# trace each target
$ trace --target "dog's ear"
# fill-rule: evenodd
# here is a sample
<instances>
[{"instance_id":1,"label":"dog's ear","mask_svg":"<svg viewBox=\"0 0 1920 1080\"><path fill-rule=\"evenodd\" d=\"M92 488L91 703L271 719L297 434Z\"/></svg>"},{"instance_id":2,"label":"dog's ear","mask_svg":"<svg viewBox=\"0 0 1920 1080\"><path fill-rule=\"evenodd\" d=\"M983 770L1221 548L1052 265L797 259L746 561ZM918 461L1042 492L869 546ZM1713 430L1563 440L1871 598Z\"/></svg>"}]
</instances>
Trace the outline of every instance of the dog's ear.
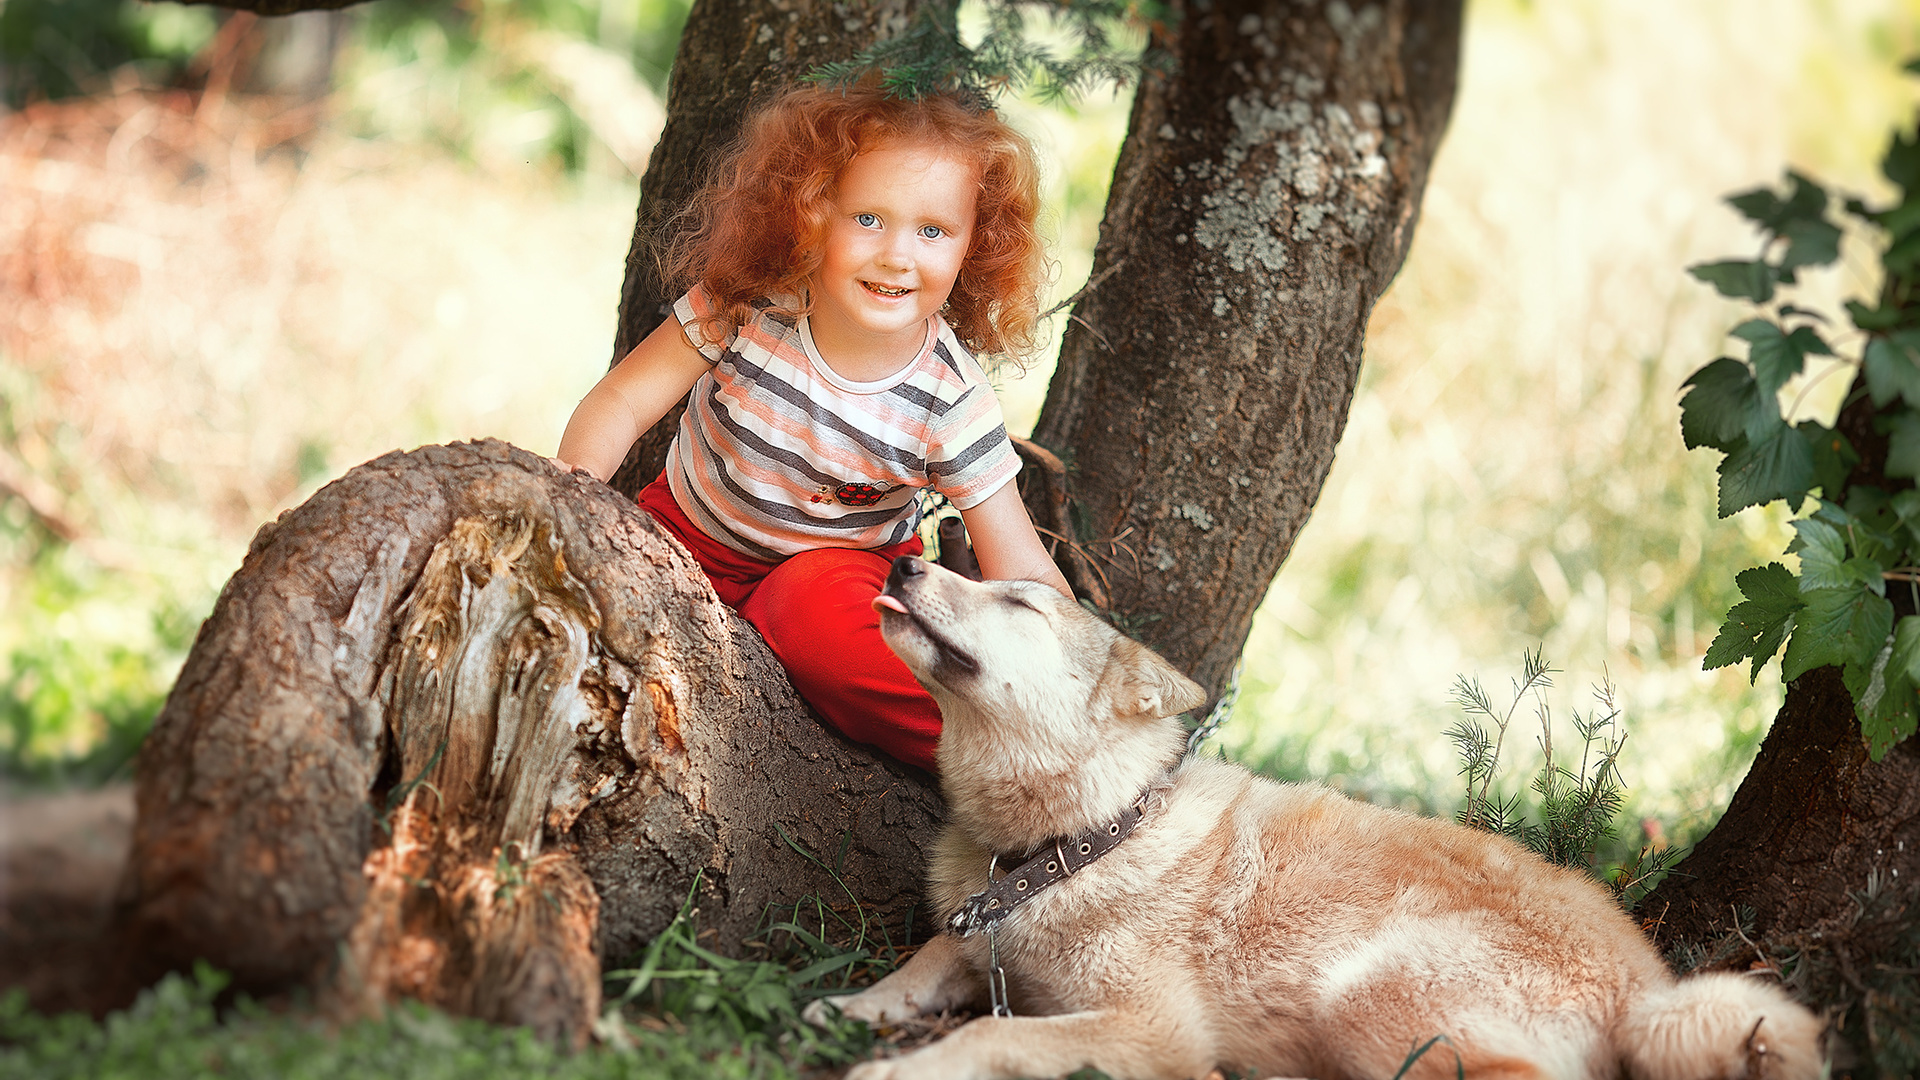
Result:
<instances>
[{"instance_id":1,"label":"dog's ear","mask_svg":"<svg viewBox=\"0 0 1920 1080\"><path fill-rule=\"evenodd\" d=\"M1148 647L1125 637L1118 637L1115 641L1109 660L1110 670L1115 673L1114 688L1116 711L1123 718L1148 720L1162 718L1196 707L1206 701L1202 688Z\"/></svg>"}]
</instances>

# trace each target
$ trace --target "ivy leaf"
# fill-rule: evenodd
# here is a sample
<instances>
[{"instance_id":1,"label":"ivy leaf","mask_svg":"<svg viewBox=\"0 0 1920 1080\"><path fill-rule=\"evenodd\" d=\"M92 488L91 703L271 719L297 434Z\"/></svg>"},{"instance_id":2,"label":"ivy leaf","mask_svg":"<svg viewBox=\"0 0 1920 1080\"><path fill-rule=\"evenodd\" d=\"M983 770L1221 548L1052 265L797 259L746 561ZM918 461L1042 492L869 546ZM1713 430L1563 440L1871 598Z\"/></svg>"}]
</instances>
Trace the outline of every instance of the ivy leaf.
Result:
<instances>
[{"instance_id":1,"label":"ivy leaf","mask_svg":"<svg viewBox=\"0 0 1920 1080\"><path fill-rule=\"evenodd\" d=\"M1910 194L1920 187L1920 136L1911 139L1896 132L1882 161L1882 173L1896 185Z\"/></svg>"},{"instance_id":2,"label":"ivy leaf","mask_svg":"<svg viewBox=\"0 0 1920 1080\"><path fill-rule=\"evenodd\" d=\"M1757 433L1763 435L1779 418L1777 399L1762 393L1746 364L1729 357L1721 357L1695 372L1683 385L1691 388L1681 400L1683 438L1689 450L1705 446L1732 452L1737 444Z\"/></svg>"},{"instance_id":3,"label":"ivy leaf","mask_svg":"<svg viewBox=\"0 0 1920 1080\"><path fill-rule=\"evenodd\" d=\"M1784 199L1770 189L1762 188L1736 194L1726 201L1772 236L1788 241L1778 268L1781 280L1792 281L1794 268L1832 262L1837 256L1841 230L1825 219L1829 198L1825 189L1802 174L1789 170L1787 174L1790 192Z\"/></svg>"},{"instance_id":4,"label":"ivy leaf","mask_svg":"<svg viewBox=\"0 0 1920 1080\"><path fill-rule=\"evenodd\" d=\"M1759 188L1729 196L1725 200L1745 216L1767 230L1773 231L1781 219L1787 204L1770 188Z\"/></svg>"},{"instance_id":5,"label":"ivy leaf","mask_svg":"<svg viewBox=\"0 0 1920 1080\"><path fill-rule=\"evenodd\" d=\"M1907 616L1882 646L1869 666L1849 665L1843 673L1843 680L1854 701L1856 714L1871 758L1878 762L1893 745L1913 734L1920 711L1910 667L1920 649L1920 617Z\"/></svg>"},{"instance_id":6,"label":"ivy leaf","mask_svg":"<svg viewBox=\"0 0 1920 1080\"><path fill-rule=\"evenodd\" d=\"M1823 187L1797 171L1787 170L1786 177L1791 190L1784 200L1770 188L1759 188L1729 196L1726 201L1760 227L1770 232L1778 233L1791 222L1801 220L1818 220L1823 217L1829 197Z\"/></svg>"},{"instance_id":7,"label":"ivy leaf","mask_svg":"<svg viewBox=\"0 0 1920 1080\"><path fill-rule=\"evenodd\" d=\"M1848 300L1845 305L1856 327L1864 331L1871 332L1889 330L1900 324L1901 312L1897 307L1887 306L1870 308L1857 300Z\"/></svg>"},{"instance_id":8,"label":"ivy leaf","mask_svg":"<svg viewBox=\"0 0 1920 1080\"><path fill-rule=\"evenodd\" d=\"M1900 675L1915 685L1920 685L1920 615L1907 615L1899 620L1893 636L1889 670Z\"/></svg>"},{"instance_id":9,"label":"ivy leaf","mask_svg":"<svg viewBox=\"0 0 1920 1080\"><path fill-rule=\"evenodd\" d=\"M1738 299L1748 299L1758 303L1766 303L1772 299L1775 287L1774 269L1763 262L1736 260L1702 263L1688 267L1688 272L1698 280L1713 285L1721 295Z\"/></svg>"},{"instance_id":10,"label":"ivy leaf","mask_svg":"<svg viewBox=\"0 0 1920 1080\"><path fill-rule=\"evenodd\" d=\"M1795 426L1807 443L1814 462L1815 483L1826 496L1835 497L1846 487L1846 480L1860 457L1843 434L1810 420Z\"/></svg>"},{"instance_id":11,"label":"ivy leaf","mask_svg":"<svg viewBox=\"0 0 1920 1080\"><path fill-rule=\"evenodd\" d=\"M1845 538L1839 529L1825 521L1809 517L1789 522L1796 535L1794 547L1800 558L1800 589L1805 592L1815 589L1840 588L1861 583L1840 569L1847 559Z\"/></svg>"},{"instance_id":12,"label":"ivy leaf","mask_svg":"<svg viewBox=\"0 0 1920 1080\"><path fill-rule=\"evenodd\" d=\"M1782 660L1782 677L1789 681L1812 669L1830 664L1870 666L1893 627L1893 608L1890 602L1861 585L1843 588L1803 589L1801 595L1807 606L1796 615L1796 624Z\"/></svg>"},{"instance_id":13,"label":"ivy leaf","mask_svg":"<svg viewBox=\"0 0 1920 1080\"><path fill-rule=\"evenodd\" d=\"M1805 606L1794 576L1781 563L1773 562L1764 567L1750 568L1737 575L1736 581L1746 599L1730 609L1727 619L1705 655L1702 669L1713 670L1752 657L1750 681L1755 680L1761 667L1773 657L1794 623L1795 613Z\"/></svg>"},{"instance_id":14,"label":"ivy leaf","mask_svg":"<svg viewBox=\"0 0 1920 1080\"><path fill-rule=\"evenodd\" d=\"M1749 359L1754 376L1763 394L1773 394L1792 377L1804 370L1804 357L1809 354L1830 355L1831 350L1815 331L1808 327L1798 327L1789 334L1772 321L1765 319L1751 319L1734 328L1730 334L1749 342Z\"/></svg>"},{"instance_id":15,"label":"ivy leaf","mask_svg":"<svg viewBox=\"0 0 1920 1080\"><path fill-rule=\"evenodd\" d=\"M1889 502L1898 524L1905 529L1907 542L1902 547L1920 547L1920 490L1909 489L1896 494ZM1916 683L1920 685L1920 676L1916 676Z\"/></svg>"},{"instance_id":16,"label":"ivy leaf","mask_svg":"<svg viewBox=\"0 0 1920 1080\"><path fill-rule=\"evenodd\" d=\"M1870 340L1864 352L1864 372L1869 392L1876 408L1882 408L1898 397L1911 406L1920 407L1920 366L1915 363L1920 357L1920 334L1913 331L1901 331Z\"/></svg>"},{"instance_id":17,"label":"ivy leaf","mask_svg":"<svg viewBox=\"0 0 1920 1080\"><path fill-rule=\"evenodd\" d=\"M1890 417L1888 454L1884 469L1885 475L1891 478L1904 477L1920 477L1920 415L1909 411L1902 411Z\"/></svg>"},{"instance_id":18,"label":"ivy leaf","mask_svg":"<svg viewBox=\"0 0 1920 1080\"><path fill-rule=\"evenodd\" d=\"M1814 484L1814 456L1804 437L1781 423L1773 434L1760 441L1749 441L1728 453L1719 468L1719 516L1725 518L1749 506L1761 505L1776 499L1785 499L1791 507L1798 507Z\"/></svg>"},{"instance_id":19,"label":"ivy leaf","mask_svg":"<svg viewBox=\"0 0 1920 1080\"><path fill-rule=\"evenodd\" d=\"M1905 276L1920 263L1920 229L1909 229L1894 233L1894 238L1881 256L1886 272L1894 276Z\"/></svg>"},{"instance_id":20,"label":"ivy leaf","mask_svg":"<svg viewBox=\"0 0 1920 1080\"><path fill-rule=\"evenodd\" d=\"M1781 261L1782 270L1790 270L1798 267L1829 264L1838 259L1841 228L1823 219L1816 220L1798 220L1787 225L1779 234L1789 242Z\"/></svg>"}]
</instances>

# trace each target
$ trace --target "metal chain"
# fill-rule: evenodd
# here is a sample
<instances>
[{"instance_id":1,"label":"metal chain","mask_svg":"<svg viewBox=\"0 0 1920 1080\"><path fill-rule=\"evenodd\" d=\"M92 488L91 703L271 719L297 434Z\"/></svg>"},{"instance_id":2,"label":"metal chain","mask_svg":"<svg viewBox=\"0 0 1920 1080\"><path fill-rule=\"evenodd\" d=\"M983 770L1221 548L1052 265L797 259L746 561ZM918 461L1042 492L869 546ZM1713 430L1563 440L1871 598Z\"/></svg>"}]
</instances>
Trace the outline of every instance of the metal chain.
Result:
<instances>
[{"instance_id":1,"label":"metal chain","mask_svg":"<svg viewBox=\"0 0 1920 1080\"><path fill-rule=\"evenodd\" d=\"M1196 754L1201 743L1213 735L1230 718L1239 694L1241 677L1244 660L1244 655L1235 662L1221 696L1203 722L1189 734L1185 756L1191 757Z\"/></svg>"},{"instance_id":2,"label":"metal chain","mask_svg":"<svg viewBox=\"0 0 1920 1080\"><path fill-rule=\"evenodd\" d=\"M987 930L989 950L989 963L987 977L991 1006L991 1015L998 1017L1008 1017L1012 1015L1009 1003L1004 971L999 962L997 954L997 927L990 925Z\"/></svg>"}]
</instances>

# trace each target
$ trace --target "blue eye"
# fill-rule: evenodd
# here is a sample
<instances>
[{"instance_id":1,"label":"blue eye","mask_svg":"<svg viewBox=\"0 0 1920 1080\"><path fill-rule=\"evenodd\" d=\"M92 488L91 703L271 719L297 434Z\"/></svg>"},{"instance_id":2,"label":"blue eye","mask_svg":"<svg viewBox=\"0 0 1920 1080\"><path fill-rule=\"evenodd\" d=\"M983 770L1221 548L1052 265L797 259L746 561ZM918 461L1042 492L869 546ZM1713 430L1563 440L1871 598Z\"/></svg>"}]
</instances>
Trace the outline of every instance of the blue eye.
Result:
<instances>
[{"instance_id":1,"label":"blue eye","mask_svg":"<svg viewBox=\"0 0 1920 1080\"><path fill-rule=\"evenodd\" d=\"M925 225L919 231L920 235L928 239L937 239L946 234L943 229L936 225Z\"/></svg>"},{"instance_id":2,"label":"blue eye","mask_svg":"<svg viewBox=\"0 0 1920 1080\"><path fill-rule=\"evenodd\" d=\"M857 224L864 228L871 228L876 227L879 223L878 216L871 213L861 213L855 215L854 219Z\"/></svg>"}]
</instances>

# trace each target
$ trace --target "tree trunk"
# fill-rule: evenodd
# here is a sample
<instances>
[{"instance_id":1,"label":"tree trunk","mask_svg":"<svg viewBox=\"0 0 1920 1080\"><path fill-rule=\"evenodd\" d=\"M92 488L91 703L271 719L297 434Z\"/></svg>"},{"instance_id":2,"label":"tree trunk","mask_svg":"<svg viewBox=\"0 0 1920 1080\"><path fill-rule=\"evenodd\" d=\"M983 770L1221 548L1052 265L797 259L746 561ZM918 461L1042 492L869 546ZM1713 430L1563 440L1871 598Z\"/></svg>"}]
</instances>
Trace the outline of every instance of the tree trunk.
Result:
<instances>
[{"instance_id":1,"label":"tree trunk","mask_svg":"<svg viewBox=\"0 0 1920 1080\"><path fill-rule=\"evenodd\" d=\"M1215 694L1243 648L1254 612L1319 494L1351 403L1368 315L1405 257L1431 160L1448 116L1455 85L1461 12L1460 0L1399 0L1370 4L1235 1L1184 5L1167 45L1176 66L1144 78L1117 166L1088 291L1077 309L1033 440L1075 464L1069 480L1073 509L1048 484L1030 484L1025 494L1036 521L1075 543L1060 556L1073 581Z\"/></svg>"},{"instance_id":2,"label":"tree trunk","mask_svg":"<svg viewBox=\"0 0 1920 1080\"><path fill-rule=\"evenodd\" d=\"M166 967L206 958L254 990L318 983L345 1004L370 1005L399 994L578 1041L599 1009L599 960L624 958L665 927L701 874L701 923L735 952L773 906L816 894L833 903L856 893L870 920L898 927L914 904L939 804L925 776L831 735L804 708L759 636L719 601L694 562L630 501L587 477L561 475L541 458L493 441L392 454L357 468L263 530L209 617L140 757L134 849L120 892L121 925L132 954Z\"/></svg>"},{"instance_id":3,"label":"tree trunk","mask_svg":"<svg viewBox=\"0 0 1920 1080\"><path fill-rule=\"evenodd\" d=\"M1663 945L1703 945L1733 930L1735 906L1752 909L1749 937L1777 940L1837 933L1857 912L1850 894L1868 889L1870 876L1892 885L1920 881L1920 748L1911 738L1895 747L1880 763L1870 761L1838 668L1826 667L1808 673L1793 682L1752 766L1718 823L1639 907Z\"/></svg>"},{"instance_id":4,"label":"tree trunk","mask_svg":"<svg viewBox=\"0 0 1920 1080\"><path fill-rule=\"evenodd\" d=\"M794 85L821 64L849 59L872 44L904 32L915 5L909 0L860 0L839 3L809 0L698 0L691 10L674 62L666 124L641 183L642 191L622 289L613 358L617 362L669 316L677 294L662 278L655 242L698 190L717 154L734 142L751 107ZM609 483L631 497L660 473L685 406L681 403L638 440Z\"/></svg>"},{"instance_id":5,"label":"tree trunk","mask_svg":"<svg viewBox=\"0 0 1920 1080\"><path fill-rule=\"evenodd\" d=\"M1920 884L1920 742L1908 738L1877 763L1870 760L1840 669L1825 666L1794 679L1751 767L1722 817L1638 908L1661 946L1703 958L1712 967L1774 962L1781 953L1797 954L1805 993L1844 1014L1838 1032L1862 1054L1873 1054L1874 1022L1890 1004L1910 1009L1917 989L1913 973L1888 970L1888 955L1911 930ZM1836 427L1861 456L1847 482L1897 493L1913 481L1886 476L1889 436L1876 428L1874 406L1858 380ZM1889 589L1898 616L1914 614L1910 593Z\"/></svg>"}]
</instances>

